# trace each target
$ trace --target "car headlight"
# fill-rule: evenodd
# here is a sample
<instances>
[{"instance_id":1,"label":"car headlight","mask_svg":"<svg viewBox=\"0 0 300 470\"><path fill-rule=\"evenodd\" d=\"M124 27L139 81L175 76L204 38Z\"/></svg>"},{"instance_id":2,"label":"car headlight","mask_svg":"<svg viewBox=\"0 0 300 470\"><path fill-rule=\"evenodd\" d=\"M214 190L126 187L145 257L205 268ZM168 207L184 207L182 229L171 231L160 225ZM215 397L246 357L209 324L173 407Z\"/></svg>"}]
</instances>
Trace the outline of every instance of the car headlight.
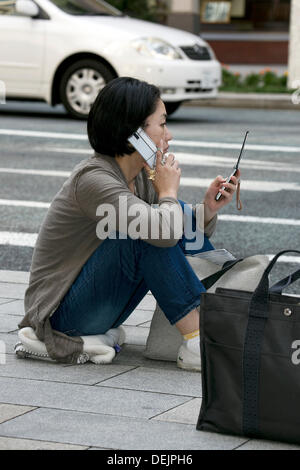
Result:
<instances>
[{"instance_id":1,"label":"car headlight","mask_svg":"<svg viewBox=\"0 0 300 470\"><path fill-rule=\"evenodd\" d=\"M148 37L150 38L142 38L136 39L131 42L132 47L137 50L140 54L150 57L161 58L172 60L182 59L182 57L178 51L171 45L165 41L161 39L154 38Z\"/></svg>"}]
</instances>

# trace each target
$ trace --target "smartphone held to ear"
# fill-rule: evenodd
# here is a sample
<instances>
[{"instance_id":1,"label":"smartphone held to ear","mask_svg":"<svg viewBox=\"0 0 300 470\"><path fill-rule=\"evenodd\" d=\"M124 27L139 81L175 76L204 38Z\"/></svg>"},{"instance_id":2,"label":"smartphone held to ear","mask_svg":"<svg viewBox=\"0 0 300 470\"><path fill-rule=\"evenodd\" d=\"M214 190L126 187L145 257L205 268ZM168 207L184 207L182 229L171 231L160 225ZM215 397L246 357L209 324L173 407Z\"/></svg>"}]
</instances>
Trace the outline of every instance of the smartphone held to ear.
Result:
<instances>
[{"instance_id":1,"label":"smartphone held to ear","mask_svg":"<svg viewBox=\"0 0 300 470\"><path fill-rule=\"evenodd\" d=\"M246 131L246 132L242 146L237 162L235 166L234 166L230 175L226 180L226 183L230 182L232 176L235 176L239 168L240 161L244 151L244 148L247 137L249 133L249 131ZM221 198L222 194L223 193L219 192L218 193L215 199L217 202ZM226 190L225 189L224 185L221 189L224 190Z\"/></svg>"},{"instance_id":2,"label":"smartphone held to ear","mask_svg":"<svg viewBox=\"0 0 300 470\"><path fill-rule=\"evenodd\" d=\"M139 128L128 140L131 144L140 154L151 168L153 169L156 163L156 159L157 147L150 137L146 134L142 128Z\"/></svg>"}]
</instances>

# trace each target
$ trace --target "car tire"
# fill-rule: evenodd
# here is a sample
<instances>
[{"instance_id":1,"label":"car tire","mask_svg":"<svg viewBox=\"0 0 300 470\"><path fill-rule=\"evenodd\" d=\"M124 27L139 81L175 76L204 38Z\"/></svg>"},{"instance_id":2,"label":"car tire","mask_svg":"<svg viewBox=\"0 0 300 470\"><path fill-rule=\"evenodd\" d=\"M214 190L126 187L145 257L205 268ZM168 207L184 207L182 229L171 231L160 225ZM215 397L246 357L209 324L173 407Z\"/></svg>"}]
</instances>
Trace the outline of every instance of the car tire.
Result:
<instances>
[{"instance_id":1,"label":"car tire","mask_svg":"<svg viewBox=\"0 0 300 470\"><path fill-rule=\"evenodd\" d=\"M88 117L89 111L99 92L105 85L115 77L108 67L96 60L90 59L83 59L74 63L66 69L62 76L59 89L61 101L69 114L74 118L81 119L85 119Z\"/></svg>"},{"instance_id":2,"label":"car tire","mask_svg":"<svg viewBox=\"0 0 300 470\"><path fill-rule=\"evenodd\" d=\"M182 104L182 102L165 102L166 112L167 110L167 115L169 115L169 116L176 112L178 109Z\"/></svg>"}]
</instances>

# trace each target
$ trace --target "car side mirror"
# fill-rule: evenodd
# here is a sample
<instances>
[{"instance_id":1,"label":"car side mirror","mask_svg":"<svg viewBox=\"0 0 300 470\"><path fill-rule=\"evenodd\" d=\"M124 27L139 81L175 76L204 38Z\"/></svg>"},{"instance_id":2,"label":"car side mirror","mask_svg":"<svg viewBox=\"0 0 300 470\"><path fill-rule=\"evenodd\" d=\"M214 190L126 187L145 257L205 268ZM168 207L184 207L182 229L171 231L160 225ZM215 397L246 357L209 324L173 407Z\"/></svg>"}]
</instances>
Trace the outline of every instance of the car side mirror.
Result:
<instances>
[{"instance_id":1,"label":"car side mirror","mask_svg":"<svg viewBox=\"0 0 300 470\"><path fill-rule=\"evenodd\" d=\"M30 17L34 17L38 15L39 13L39 9L37 5L31 0L16 0L15 7L15 11L19 14Z\"/></svg>"}]
</instances>

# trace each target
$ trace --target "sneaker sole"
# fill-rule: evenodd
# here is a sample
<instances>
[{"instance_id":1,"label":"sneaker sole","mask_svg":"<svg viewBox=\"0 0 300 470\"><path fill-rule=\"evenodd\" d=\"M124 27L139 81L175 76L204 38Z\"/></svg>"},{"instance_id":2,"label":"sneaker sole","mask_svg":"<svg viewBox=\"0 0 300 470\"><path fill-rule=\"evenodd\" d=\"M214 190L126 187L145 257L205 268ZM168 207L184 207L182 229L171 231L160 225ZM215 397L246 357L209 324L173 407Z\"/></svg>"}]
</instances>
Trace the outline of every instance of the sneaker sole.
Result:
<instances>
[{"instance_id":1,"label":"sneaker sole","mask_svg":"<svg viewBox=\"0 0 300 470\"><path fill-rule=\"evenodd\" d=\"M190 364L185 364L182 362L178 360L177 361L177 366L182 369L185 370L193 371L197 372L201 372L201 367L199 366L194 365Z\"/></svg>"},{"instance_id":2,"label":"sneaker sole","mask_svg":"<svg viewBox=\"0 0 300 470\"><path fill-rule=\"evenodd\" d=\"M201 359L199 354L198 358L193 354L182 346L181 347L178 352L177 361L177 366L182 369L187 370L200 372L201 370Z\"/></svg>"}]
</instances>

